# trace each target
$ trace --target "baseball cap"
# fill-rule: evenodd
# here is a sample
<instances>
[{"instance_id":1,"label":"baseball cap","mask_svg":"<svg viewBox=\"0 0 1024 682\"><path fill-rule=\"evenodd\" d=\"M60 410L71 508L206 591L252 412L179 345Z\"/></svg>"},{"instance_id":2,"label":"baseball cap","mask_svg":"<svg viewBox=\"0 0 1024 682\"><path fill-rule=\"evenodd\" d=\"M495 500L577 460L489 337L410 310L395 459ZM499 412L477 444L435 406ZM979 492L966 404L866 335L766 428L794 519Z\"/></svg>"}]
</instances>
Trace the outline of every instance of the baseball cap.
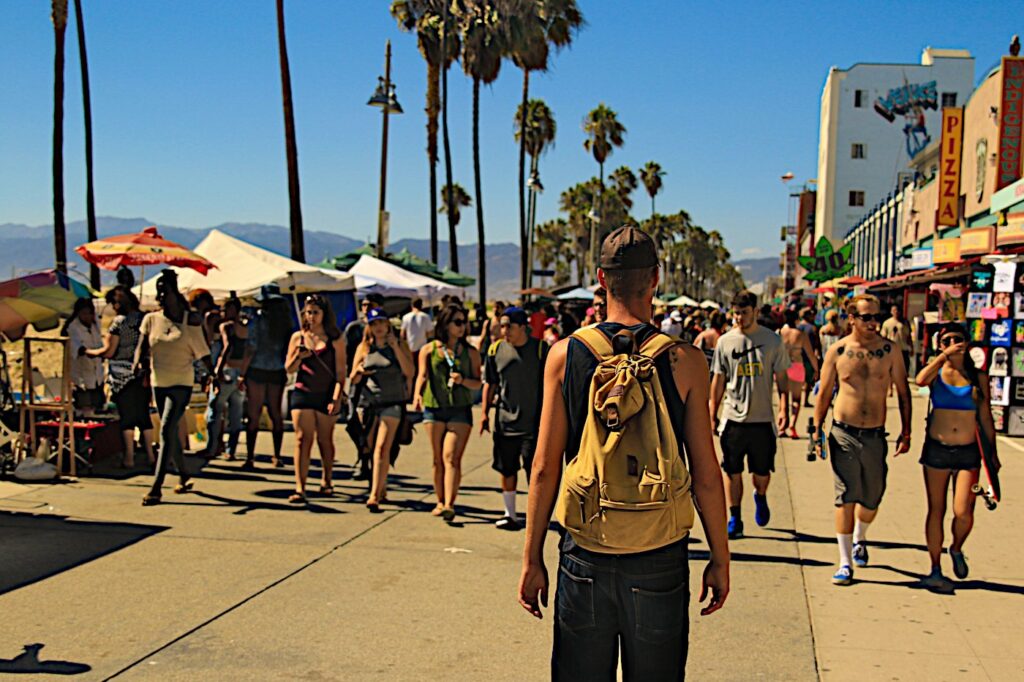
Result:
<instances>
[{"instance_id":1,"label":"baseball cap","mask_svg":"<svg viewBox=\"0 0 1024 682\"><path fill-rule=\"evenodd\" d=\"M255 297L256 300L260 302L283 298L278 284L274 283L271 283L261 286L259 292Z\"/></svg>"},{"instance_id":2,"label":"baseball cap","mask_svg":"<svg viewBox=\"0 0 1024 682\"><path fill-rule=\"evenodd\" d=\"M509 323L513 324L522 325L528 324L528 317L525 311L521 308L517 306L509 306L503 312L502 319L507 318Z\"/></svg>"},{"instance_id":3,"label":"baseball cap","mask_svg":"<svg viewBox=\"0 0 1024 682\"><path fill-rule=\"evenodd\" d=\"M599 262L599 267L604 270L625 270L647 268L657 266L658 262L657 250L653 241L644 231L632 226L622 226L610 233L602 243Z\"/></svg>"},{"instance_id":4,"label":"baseball cap","mask_svg":"<svg viewBox=\"0 0 1024 682\"><path fill-rule=\"evenodd\" d=\"M389 318L388 314L382 308L376 307L368 311L367 316L367 321L372 323L377 320L383 320L387 321Z\"/></svg>"}]
</instances>

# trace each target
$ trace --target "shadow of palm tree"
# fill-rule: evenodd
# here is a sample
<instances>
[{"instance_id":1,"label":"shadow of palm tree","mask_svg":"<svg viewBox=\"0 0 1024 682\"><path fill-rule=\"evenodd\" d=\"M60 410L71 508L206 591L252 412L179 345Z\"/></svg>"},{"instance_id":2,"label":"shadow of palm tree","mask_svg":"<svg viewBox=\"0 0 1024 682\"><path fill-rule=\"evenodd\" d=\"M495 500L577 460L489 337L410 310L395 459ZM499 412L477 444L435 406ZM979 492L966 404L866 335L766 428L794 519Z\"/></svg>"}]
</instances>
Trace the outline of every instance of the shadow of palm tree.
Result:
<instances>
[{"instance_id":1,"label":"shadow of palm tree","mask_svg":"<svg viewBox=\"0 0 1024 682\"><path fill-rule=\"evenodd\" d=\"M24 645L22 653L11 659L0 659L0 673L21 674L77 675L91 671L91 665L59 660L52 660L40 661L39 652L46 645L38 643Z\"/></svg>"},{"instance_id":2,"label":"shadow of palm tree","mask_svg":"<svg viewBox=\"0 0 1024 682\"><path fill-rule=\"evenodd\" d=\"M769 528L767 530L786 534L791 537L758 536L756 540L763 540L785 542L799 542L811 544L836 544L836 539L834 535L829 537L813 535L787 528ZM926 552L928 548L924 545L900 542L882 541L871 539L868 544L873 548L888 549L911 549Z\"/></svg>"},{"instance_id":3,"label":"shadow of palm tree","mask_svg":"<svg viewBox=\"0 0 1024 682\"><path fill-rule=\"evenodd\" d=\"M305 511L314 513L337 514L343 514L348 512L331 506L327 506L314 502L319 498L307 496L306 505L292 504L286 501L281 503L246 500L238 500L200 491L193 491L192 495L212 501L208 503L198 503L198 505L225 507L238 507L232 514L243 515L253 511ZM293 491L289 489L273 489L254 493L260 496L286 500ZM324 502L335 498L323 497Z\"/></svg>"}]
</instances>

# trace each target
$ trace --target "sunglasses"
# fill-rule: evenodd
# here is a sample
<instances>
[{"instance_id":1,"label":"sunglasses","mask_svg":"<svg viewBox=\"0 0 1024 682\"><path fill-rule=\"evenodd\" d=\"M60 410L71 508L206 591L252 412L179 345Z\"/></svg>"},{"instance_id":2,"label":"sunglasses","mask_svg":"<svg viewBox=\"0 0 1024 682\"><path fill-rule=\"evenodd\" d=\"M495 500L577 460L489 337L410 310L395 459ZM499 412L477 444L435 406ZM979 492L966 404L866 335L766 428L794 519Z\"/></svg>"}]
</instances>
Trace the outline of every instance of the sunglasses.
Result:
<instances>
[{"instance_id":1,"label":"sunglasses","mask_svg":"<svg viewBox=\"0 0 1024 682\"><path fill-rule=\"evenodd\" d=\"M885 320L885 316L881 313L873 314L863 314L853 313L851 316L864 322L882 322Z\"/></svg>"},{"instance_id":2,"label":"sunglasses","mask_svg":"<svg viewBox=\"0 0 1024 682\"><path fill-rule=\"evenodd\" d=\"M451 324L458 326L463 326L466 324L466 320L462 318L457 318L459 319L452 319Z\"/></svg>"},{"instance_id":3,"label":"sunglasses","mask_svg":"<svg viewBox=\"0 0 1024 682\"><path fill-rule=\"evenodd\" d=\"M957 335L951 335L942 338L939 342L941 347L946 347L952 345L959 344L965 342L965 337Z\"/></svg>"},{"instance_id":4,"label":"sunglasses","mask_svg":"<svg viewBox=\"0 0 1024 682\"><path fill-rule=\"evenodd\" d=\"M604 308L606 307L606 303L602 302L594 302L591 307L598 308Z\"/></svg>"}]
</instances>

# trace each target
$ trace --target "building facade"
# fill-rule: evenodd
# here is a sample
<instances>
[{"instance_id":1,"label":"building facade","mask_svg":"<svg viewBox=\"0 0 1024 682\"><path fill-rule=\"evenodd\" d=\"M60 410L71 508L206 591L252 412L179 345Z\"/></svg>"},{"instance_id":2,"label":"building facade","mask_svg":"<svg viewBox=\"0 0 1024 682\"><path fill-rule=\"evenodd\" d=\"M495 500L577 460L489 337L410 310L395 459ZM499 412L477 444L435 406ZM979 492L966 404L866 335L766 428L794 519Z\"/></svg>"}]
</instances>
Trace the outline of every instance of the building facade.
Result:
<instances>
[{"instance_id":1,"label":"building facade","mask_svg":"<svg viewBox=\"0 0 1024 682\"><path fill-rule=\"evenodd\" d=\"M887 200L913 177L907 166L938 137L942 106L964 106L972 91L975 63L969 51L925 48L919 64L881 64L859 63L847 69L832 68L829 72L821 99L814 241L824 235L838 244L850 229L882 202Z\"/></svg>"}]
</instances>

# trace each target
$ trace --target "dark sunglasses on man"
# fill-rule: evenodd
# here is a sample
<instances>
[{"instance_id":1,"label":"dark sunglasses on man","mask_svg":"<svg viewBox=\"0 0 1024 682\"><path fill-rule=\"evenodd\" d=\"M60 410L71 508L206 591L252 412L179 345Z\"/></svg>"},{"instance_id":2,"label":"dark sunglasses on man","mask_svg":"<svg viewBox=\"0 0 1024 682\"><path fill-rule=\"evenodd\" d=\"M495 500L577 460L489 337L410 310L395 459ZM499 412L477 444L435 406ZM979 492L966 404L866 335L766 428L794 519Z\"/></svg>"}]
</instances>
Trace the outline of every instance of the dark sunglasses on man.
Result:
<instances>
[{"instance_id":1,"label":"dark sunglasses on man","mask_svg":"<svg viewBox=\"0 0 1024 682\"><path fill-rule=\"evenodd\" d=\"M864 322L872 322L872 321L880 323L886 319L886 316L880 313L872 314L866 314L852 313L851 316Z\"/></svg>"}]
</instances>

